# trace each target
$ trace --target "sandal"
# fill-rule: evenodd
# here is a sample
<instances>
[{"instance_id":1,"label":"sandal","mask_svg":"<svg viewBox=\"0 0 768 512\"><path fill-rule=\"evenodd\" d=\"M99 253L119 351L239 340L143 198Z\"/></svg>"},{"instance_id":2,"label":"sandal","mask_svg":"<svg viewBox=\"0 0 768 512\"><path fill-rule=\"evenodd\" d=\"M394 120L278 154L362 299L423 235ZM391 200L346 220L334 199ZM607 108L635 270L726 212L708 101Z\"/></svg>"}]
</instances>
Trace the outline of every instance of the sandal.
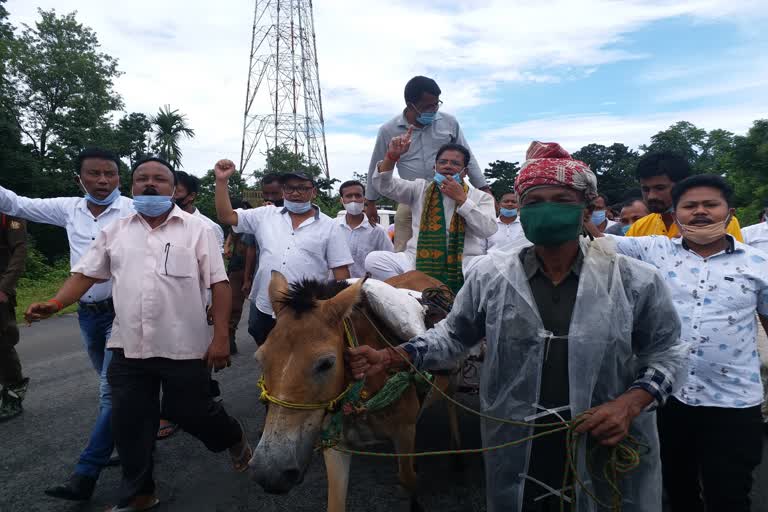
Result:
<instances>
[{"instance_id":1,"label":"sandal","mask_svg":"<svg viewBox=\"0 0 768 512\"><path fill-rule=\"evenodd\" d=\"M161 419L159 428L156 436L156 440L160 441L165 440L173 436L177 432L179 428L178 424L165 420Z\"/></svg>"},{"instance_id":2,"label":"sandal","mask_svg":"<svg viewBox=\"0 0 768 512\"><path fill-rule=\"evenodd\" d=\"M233 455L230 448L230 458L231 458L234 470L239 473L245 472L249 467L249 462L253 454L252 449L249 443L242 423L238 420L236 420L240 426L242 433L242 437L240 441L241 447L240 453L237 455Z\"/></svg>"},{"instance_id":3,"label":"sandal","mask_svg":"<svg viewBox=\"0 0 768 512\"><path fill-rule=\"evenodd\" d=\"M122 507L118 505L106 508L105 512L143 512L154 508L161 502L158 498L152 495L146 495L144 496L136 496L129 505Z\"/></svg>"}]
</instances>

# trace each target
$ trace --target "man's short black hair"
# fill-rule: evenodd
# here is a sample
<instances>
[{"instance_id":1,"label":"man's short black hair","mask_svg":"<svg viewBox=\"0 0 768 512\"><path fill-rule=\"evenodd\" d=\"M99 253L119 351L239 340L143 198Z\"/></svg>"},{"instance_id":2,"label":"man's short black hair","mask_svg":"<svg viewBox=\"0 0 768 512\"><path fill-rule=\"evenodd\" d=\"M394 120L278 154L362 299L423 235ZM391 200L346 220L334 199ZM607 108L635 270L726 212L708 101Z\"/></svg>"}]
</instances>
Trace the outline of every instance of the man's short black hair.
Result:
<instances>
[{"instance_id":1,"label":"man's short black hair","mask_svg":"<svg viewBox=\"0 0 768 512\"><path fill-rule=\"evenodd\" d=\"M271 173L263 176L261 180L261 186L267 185L273 183L279 183L280 181L280 175L276 173Z\"/></svg>"},{"instance_id":2,"label":"man's short black hair","mask_svg":"<svg viewBox=\"0 0 768 512\"><path fill-rule=\"evenodd\" d=\"M634 203L639 202L643 203L645 206L645 204L642 198L636 198L631 198L624 201L624 202L620 204L620 208L622 209L627 207L631 207Z\"/></svg>"},{"instance_id":3,"label":"man's short black hair","mask_svg":"<svg viewBox=\"0 0 768 512\"><path fill-rule=\"evenodd\" d=\"M691 167L687 159L679 154L669 151L660 151L646 154L638 161L635 174L638 179L646 179L658 176L666 175L672 182L677 183L689 177L692 173Z\"/></svg>"},{"instance_id":4,"label":"man's short black hair","mask_svg":"<svg viewBox=\"0 0 768 512\"><path fill-rule=\"evenodd\" d=\"M178 184L183 185L186 190L188 194L194 193L199 195L199 186L200 180L195 176L189 174L184 171L175 171L177 185Z\"/></svg>"},{"instance_id":5,"label":"man's short black hair","mask_svg":"<svg viewBox=\"0 0 768 512\"><path fill-rule=\"evenodd\" d=\"M471 156L469 150L465 147L459 144L453 143L445 144L439 148L436 154L436 161L441 158L442 153L449 150L461 152L464 156L464 167L467 167L469 165Z\"/></svg>"},{"instance_id":6,"label":"man's short black hair","mask_svg":"<svg viewBox=\"0 0 768 512\"><path fill-rule=\"evenodd\" d=\"M404 97L406 104L414 104L420 101L421 98L424 93L428 93L436 96L440 96L441 90L437 84L433 79L423 76L415 76L407 82L404 91Z\"/></svg>"},{"instance_id":7,"label":"man's short black hair","mask_svg":"<svg viewBox=\"0 0 768 512\"><path fill-rule=\"evenodd\" d=\"M230 200L233 209L251 209L252 205L246 200L238 197L232 197Z\"/></svg>"},{"instance_id":8,"label":"man's short black hair","mask_svg":"<svg viewBox=\"0 0 768 512\"><path fill-rule=\"evenodd\" d=\"M168 168L171 173L173 177L173 182L175 186L177 183L177 177L172 165L167 161L161 157L156 155L148 155L143 157L136 161L131 169L130 175L132 180L135 172L138 167L146 163L151 162L156 162L161 164Z\"/></svg>"},{"instance_id":9,"label":"man's short black hair","mask_svg":"<svg viewBox=\"0 0 768 512\"><path fill-rule=\"evenodd\" d=\"M364 195L365 193L365 185L363 185L360 181L356 180L348 180L341 184L340 188L339 189L339 196L343 196L345 187L346 188L352 187L354 186L358 186L362 187L363 193Z\"/></svg>"},{"instance_id":10,"label":"man's short black hair","mask_svg":"<svg viewBox=\"0 0 768 512\"><path fill-rule=\"evenodd\" d=\"M95 147L89 147L82 150L78 155L76 162L76 171L78 174L82 172L82 168L83 162L87 159L97 159L108 160L114 162L119 172L120 164L119 157L111 151Z\"/></svg>"},{"instance_id":11,"label":"man's short black hair","mask_svg":"<svg viewBox=\"0 0 768 512\"><path fill-rule=\"evenodd\" d=\"M516 200L517 200L517 196L515 191L513 190L508 190L499 194L497 201L499 201L499 202L503 200L504 196L511 194L514 195Z\"/></svg>"},{"instance_id":12,"label":"man's short black hair","mask_svg":"<svg viewBox=\"0 0 768 512\"><path fill-rule=\"evenodd\" d=\"M604 201L606 208L610 209L610 202L608 198L605 194L601 193L598 193L598 198L602 198Z\"/></svg>"},{"instance_id":13,"label":"man's short black hair","mask_svg":"<svg viewBox=\"0 0 768 512\"><path fill-rule=\"evenodd\" d=\"M721 193L726 202L730 208L732 204L733 190L726 180L719 176L710 174L705 174L701 175L695 175L681 181L674 186L671 191L673 206L675 209L678 203L685 192L693 188L705 187L718 189Z\"/></svg>"}]
</instances>

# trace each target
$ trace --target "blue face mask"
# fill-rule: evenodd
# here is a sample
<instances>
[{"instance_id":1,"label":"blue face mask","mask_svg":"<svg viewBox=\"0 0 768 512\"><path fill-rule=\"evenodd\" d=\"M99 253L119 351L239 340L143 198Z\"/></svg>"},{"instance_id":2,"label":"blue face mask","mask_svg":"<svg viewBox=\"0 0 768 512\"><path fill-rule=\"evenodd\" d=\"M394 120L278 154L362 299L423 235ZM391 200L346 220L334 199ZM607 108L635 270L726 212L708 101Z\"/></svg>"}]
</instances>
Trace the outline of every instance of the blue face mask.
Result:
<instances>
[{"instance_id":1,"label":"blue face mask","mask_svg":"<svg viewBox=\"0 0 768 512\"><path fill-rule=\"evenodd\" d=\"M436 118L437 112L424 112L419 114L419 115L416 119L417 122L424 126L427 126L432 124Z\"/></svg>"},{"instance_id":2,"label":"blue face mask","mask_svg":"<svg viewBox=\"0 0 768 512\"><path fill-rule=\"evenodd\" d=\"M294 202L284 198L284 206L289 212L297 214L303 214L309 211L312 207L311 202Z\"/></svg>"},{"instance_id":3,"label":"blue face mask","mask_svg":"<svg viewBox=\"0 0 768 512\"><path fill-rule=\"evenodd\" d=\"M119 188L115 188L105 199L98 199L92 196L90 193L86 192L84 197L87 201L100 206L106 206L110 205L121 196Z\"/></svg>"},{"instance_id":4,"label":"blue face mask","mask_svg":"<svg viewBox=\"0 0 768 512\"><path fill-rule=\"evenodd\" d=\"M448 178L442 174L436 172L433 178L434 182L439 185L440 185ZM455 182L459 184L463 184L463 180L461 177L461 173L457 173L452 176Z\"/></svg>"},{"instance_id":5,"label":"blue face mask","mask_svg":"<svg viewBox=\"0 0 768 512\"><path fill-rule=\"evenodd\" d=\"M135 211L148 217L158 217L169 211L173 206L173 196L151 195L138 195L133 198Z\"/></svg>"},{"instance_id":6,"label":"blue face mask","mask_svg":"<svg viewBox=\"0 0 768 512\"><path fill-rule=\"evenodd\" d=\"M518 213L518 209L514 209L500 208L500 215L507 218L516 217Z\"/></svg>"},{"instance_id":7,"label":"blue face mask","mask_svg":"<svg viewBox=\"0 0 768 512\"><path fill-rule=\"evenodd\" d=\"M631 224L627 224L627 225L622 226L621 230L623 235L626 235L629 230L630 230L631 226Z\"/></svg>"},{"instance_id":8,"label":"blue face mask","mask_svg":"<svg viewBox=\"0 0 768 512\"><path fill-rule=\"evenodd\" d=\"M598 225L602 224L606 219L606 211L604 210L595 210L592 214L591 219L593 224L597 226Z\"/></svg>"}]
</instances>

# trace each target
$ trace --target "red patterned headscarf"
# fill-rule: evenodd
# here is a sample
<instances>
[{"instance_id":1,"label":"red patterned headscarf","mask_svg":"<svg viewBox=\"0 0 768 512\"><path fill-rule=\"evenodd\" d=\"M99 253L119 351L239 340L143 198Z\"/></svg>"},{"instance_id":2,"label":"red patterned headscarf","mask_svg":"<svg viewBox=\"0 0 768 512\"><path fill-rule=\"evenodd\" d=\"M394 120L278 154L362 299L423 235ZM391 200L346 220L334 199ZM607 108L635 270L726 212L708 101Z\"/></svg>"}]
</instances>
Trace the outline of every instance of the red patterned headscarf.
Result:
<instances>
[{"instance_id":1,"label":"red patterned headscarf","mask_svg":"<svg viewBox=\"0 0 768 512\"><path fill-rule=\"evenodd\" d=\"M534 188L545 186L565 186L584 192L586 201L590 202L597 197L597 180L595 175L584 162L573 159L570 154L557 143L545 143L533 141L527 151L526 159L515 182L515 191L521 200L526 193Z\"/></svg>"}]
</instances>

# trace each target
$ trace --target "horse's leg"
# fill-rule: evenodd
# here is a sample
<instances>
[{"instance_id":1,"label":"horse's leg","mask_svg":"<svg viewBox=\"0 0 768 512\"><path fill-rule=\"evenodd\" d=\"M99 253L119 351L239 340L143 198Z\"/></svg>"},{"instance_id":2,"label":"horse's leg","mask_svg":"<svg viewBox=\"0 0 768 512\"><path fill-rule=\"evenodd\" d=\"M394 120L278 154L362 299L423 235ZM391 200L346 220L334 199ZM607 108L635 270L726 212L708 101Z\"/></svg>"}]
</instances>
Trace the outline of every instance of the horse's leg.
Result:
<instances>
[{"instance_id":1,"label":"horse's leg","mask_svg":"<svg viewBox=\"0 0 768 512\"><path fill-rule=\"evenodd\" d=\"M328 499L327 512L345 512L348 487L350 462L351 456L333 449L324 449L323 454L326 468L328 485Z\"/></svg>"},{"instance_id":2,"label":"horse's leg","mask_svg":"<svg viewBox=\"0 0 768 512\"><path fill-rule=\"evenodd\" d=\"M398 478L402 486L413 496L417 489L417 477L414 466L414 457L398 457ZM415 450L415 440L416 428L415 424L403 425L403 426L397 430L392 440L397 453L413 453Z\"/></svg>"}]
</instances>

